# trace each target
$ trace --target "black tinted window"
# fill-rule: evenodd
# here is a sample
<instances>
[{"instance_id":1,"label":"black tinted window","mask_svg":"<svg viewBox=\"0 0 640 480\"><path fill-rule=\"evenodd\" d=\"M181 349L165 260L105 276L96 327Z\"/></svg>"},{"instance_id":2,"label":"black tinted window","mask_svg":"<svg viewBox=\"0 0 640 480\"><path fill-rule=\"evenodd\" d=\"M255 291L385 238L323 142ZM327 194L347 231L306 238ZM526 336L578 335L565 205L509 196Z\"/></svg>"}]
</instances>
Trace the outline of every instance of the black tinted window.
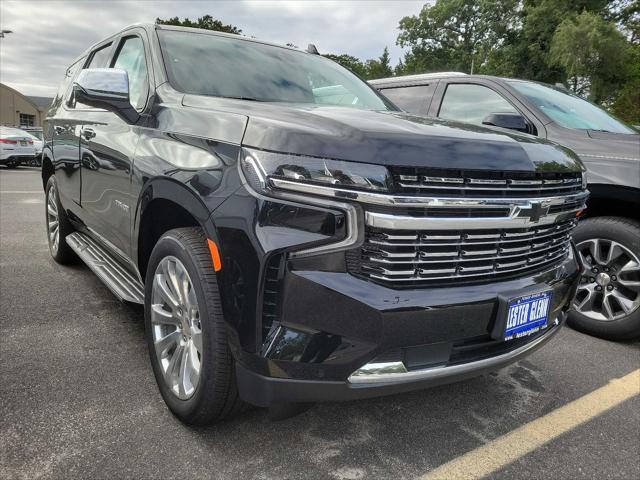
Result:
<instances>
[{"instance_id":1,"label":"black tinted window","mask_svg":"<svg viewBox=\"0 0 640 480\"><path fill-rule=\"evenodd\" d=\"M94 52L91 59L89 63L85 68L99 68L106 67L107 60L108 60L111 49L111 43L109 43Z\"/></svg>"},{"instance_id":2,"label":"black tinted window","mask_svg":"<svg viewBox=\"0 0 640 480\"><path fill-rule=\"evenodd\" d=\"M428 102L433 92L433 85L421 85L417 86L398 87L381 89L380 92L388 98L401 109L407 112L417 114L426 114Z\"/></svg>"},{"instance_id":3,"label":"black tinted window","mask_svg":"<svg viewBox=\"0 0 640 480\"><path fill-rule=\"evenodd\" d=\"M509 102L496 92L489 88L481 85L471 84L450 84L447 88L441 106L440 111L438 116L442 118L476 124L482 124L483 119L488 115L492 113L519 113Z\"/></svg>"},{"instance_id":4,"label":"black tinted window","mask_svg":"<svg viewBox=\"0 0 640 480\"><path fill-rule=\"evenodd\" d=\"M159 36L163 51L163 56L170 82L174 88L182 92L203 95L249 99L272 102L288 102L346 106L374 110L388 110L386 104L368 85L343 67L323 57L289 49L231 37L164 30L159 30Z\"/></svg>"},{"instance_id":5,"label":"black tinted window","mask_svg":"<svg viewBox=\"0 0 640 480\"><path fill-rule=\"evenodd\" d=\"M117 55L113 64L113 68L124 70L127 72L129 80L130 103L137 109L143 108L146 103L148 90L147 71L143 43L140 37L134 36L125 39L121 45Z\"/></svg>"}]
</instances>

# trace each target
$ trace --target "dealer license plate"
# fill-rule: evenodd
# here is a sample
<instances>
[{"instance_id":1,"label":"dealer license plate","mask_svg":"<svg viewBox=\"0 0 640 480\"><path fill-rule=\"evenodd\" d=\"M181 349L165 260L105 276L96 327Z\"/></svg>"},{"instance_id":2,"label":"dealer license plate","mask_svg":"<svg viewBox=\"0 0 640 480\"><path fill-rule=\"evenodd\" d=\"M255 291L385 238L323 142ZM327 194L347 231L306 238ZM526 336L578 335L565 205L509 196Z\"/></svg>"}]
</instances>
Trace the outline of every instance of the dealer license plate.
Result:
<instances>
[{"instance_id":1,"label":"dealer license plate","mask_svg":"<svg viewBox=\"0 0 640 480\"><path fill-rule=\"evenodd\" d=\"M510 340L525 337L541 331L547 327L549 310L551 305L552 291L543 292L516 298L509 301L507 313L507 317L504 335L504 340Z\"/></svg>"}]
</instances>

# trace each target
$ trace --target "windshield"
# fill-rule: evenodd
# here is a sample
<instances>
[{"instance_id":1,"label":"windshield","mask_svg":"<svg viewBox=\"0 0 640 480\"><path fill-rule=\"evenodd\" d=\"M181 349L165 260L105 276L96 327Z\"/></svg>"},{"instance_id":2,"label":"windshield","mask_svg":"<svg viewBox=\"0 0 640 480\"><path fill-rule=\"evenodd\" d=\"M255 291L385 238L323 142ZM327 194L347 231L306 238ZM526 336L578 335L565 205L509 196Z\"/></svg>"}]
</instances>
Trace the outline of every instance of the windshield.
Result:
<instances>
[{"instance_id":1,"label":"windshield","mask_svg":"<svg viewBox=\"0 0 640 480\"><path fill-rule=\"evenodd\" d=\"M344 68L333 62L320 56L245 40L215 35L165 30L158 30L169 80L172 86L182 92L203 95L227 97L269 102L291 102L309 104L336 105L371 110L389 110L382 99L364 82Z\"/></svg>"},{"instance_id":2,"label":"windshield","mask_svg":"<svg viewBox=\"0 0 640 480\"><path fill-rule=\"evenodd\" d=\"M637 133L597 106L579 97L559 90L534 83L519 81L509 81L508 83L535 105L550 118L562 127L577 129L585 129L627 134Z\"/></svg>"}]
</instances>

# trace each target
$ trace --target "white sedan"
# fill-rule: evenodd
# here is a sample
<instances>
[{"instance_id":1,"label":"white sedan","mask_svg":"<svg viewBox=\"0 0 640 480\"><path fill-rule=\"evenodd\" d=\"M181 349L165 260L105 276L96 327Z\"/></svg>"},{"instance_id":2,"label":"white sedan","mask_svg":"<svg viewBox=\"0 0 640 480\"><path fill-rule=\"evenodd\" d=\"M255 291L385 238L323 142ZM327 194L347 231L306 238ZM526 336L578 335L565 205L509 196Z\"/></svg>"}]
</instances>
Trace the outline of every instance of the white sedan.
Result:
<instances>
[{"instance_id":1,"label":"white sedan","mask_svg":"<svg viewBox=\"0 0 640 480\"><path fill-rule=\"evenodd\" d=\"M15 167L23 163L28 164L34 161L36 154L33 137L29 134L19 129L8 127L0 126L0 165L5 165L9 167Z\"/></svg>"}]
</instances>

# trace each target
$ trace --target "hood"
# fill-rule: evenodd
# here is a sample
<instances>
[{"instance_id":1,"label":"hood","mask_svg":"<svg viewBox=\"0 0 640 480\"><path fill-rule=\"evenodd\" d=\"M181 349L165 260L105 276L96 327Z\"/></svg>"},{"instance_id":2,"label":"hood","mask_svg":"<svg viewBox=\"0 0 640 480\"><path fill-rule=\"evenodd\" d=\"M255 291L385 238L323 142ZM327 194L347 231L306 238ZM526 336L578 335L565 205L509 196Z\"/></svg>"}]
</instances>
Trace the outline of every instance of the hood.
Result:
<instances>
[{"instance_id":1,"label":"hood","mask_svg":"<svg viewBox=\"0 0 640 480\"><path fill-rule=\"evenodd\" d=\"M185 95L182 105L201 108L209 108L246 115L249 119L242 142L243 146L279 152L376 164L472 170L544 171L578 171L582 168L576 156L568 149L531 136L488 129L467 124L448 122L396 112L370 111L344 107L264 103Z\"/></svg>"},{"instance_id":2,"label":"hood","mask_svg":"<svg viewBox=\"0 0 640 480\"><path fill-rule=\"evenodd\" d=\"M552 124L547 127L550 137L573 151L580 158L587 170L587 176L589 184L609 184L636 188L640 188L640 134L622 134L590 130L583 130L562 128Z\"/></svg>"}]
</instances>

